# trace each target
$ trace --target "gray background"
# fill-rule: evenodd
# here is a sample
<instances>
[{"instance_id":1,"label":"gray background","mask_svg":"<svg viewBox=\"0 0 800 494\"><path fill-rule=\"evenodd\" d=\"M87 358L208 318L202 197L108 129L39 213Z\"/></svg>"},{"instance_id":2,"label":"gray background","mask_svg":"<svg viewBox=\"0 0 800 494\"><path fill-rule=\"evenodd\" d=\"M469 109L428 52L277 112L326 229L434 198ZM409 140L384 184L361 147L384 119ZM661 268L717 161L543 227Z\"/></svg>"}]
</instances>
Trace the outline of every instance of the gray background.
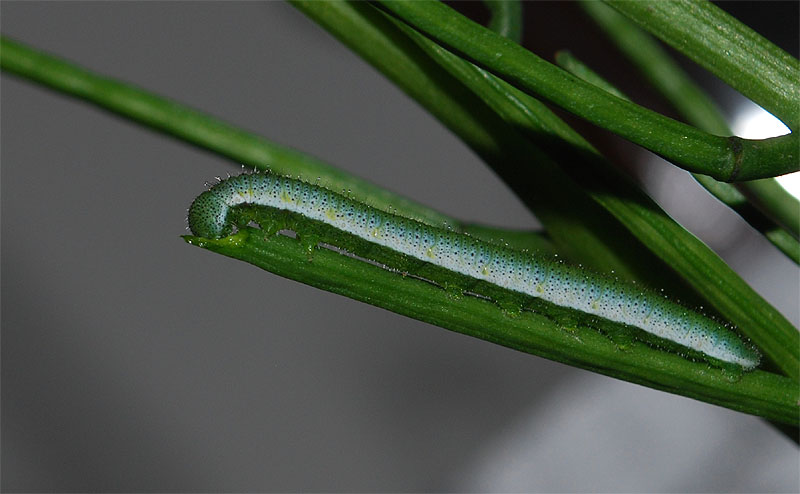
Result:
<instances>
[{"instance_id":1,"label":"gray background","mask_svg":"<svg viewBox=\"0 0 800 494\"><path fill-rule=\"evenodd\" d=\"M238 170L231 163L78 102L2 74L2 488L6 491L468 491L798 491L797 448L762 420L581 371L450 332L271 275L250 266L188 246L178 236L185 231L185 209L210 177ZM467 148L386 80L293 8L282 3L2 3L2 33L98 71L142 86L309 153L450 214L506 226L531 227L536 221ZM698 231L797 324L798 273L794 266L693 187L682 172L669 172L680 184L666 187L660 174L655 188L667 197L695 200L712 221L710 234ZM526 44L545 57L564 45L603 68L629 92L640 86L571 5L532 3ZM789 50L796 52L796 17L779 12L772 23L789 24ZM720 97L730 114L740 99L723 88ZM664 111L663 102L644 96L644 103ZM611 152L630 148L612 139ZM715 89L721 85L707 76L703 82Z\"/></svg>"}]
</instances>

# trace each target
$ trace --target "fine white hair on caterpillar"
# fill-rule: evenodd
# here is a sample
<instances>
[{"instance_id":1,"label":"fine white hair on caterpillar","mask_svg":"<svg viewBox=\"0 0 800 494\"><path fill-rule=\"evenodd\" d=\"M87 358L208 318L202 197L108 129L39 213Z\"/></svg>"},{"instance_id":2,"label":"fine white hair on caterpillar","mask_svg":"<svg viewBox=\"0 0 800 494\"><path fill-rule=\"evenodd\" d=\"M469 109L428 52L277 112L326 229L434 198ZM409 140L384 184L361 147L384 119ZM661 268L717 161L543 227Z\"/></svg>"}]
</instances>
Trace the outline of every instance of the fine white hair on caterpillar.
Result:
<instances>
[{"instance_id":1,"label":"fine white hair on caterpillar","mask_svg":"<svg viewBox=\"0 0 800 494\"><path fill-rule=\"evenodd\" d=\"M656 292L568 265L476 239L467 235L439 228L373 208L325 188L296 179L268 173L247 173L222 180L196 198L189 209L188 224L194 236L217 239L230 235L235 226L230 213L237 206L259 206L288 211L325 224L345 233L430 264L516 292L612 321L628 325L715 359L751 370L759 364L760 354L734 332L715 321L683 306Z\"/></svg>"}]
</instances>

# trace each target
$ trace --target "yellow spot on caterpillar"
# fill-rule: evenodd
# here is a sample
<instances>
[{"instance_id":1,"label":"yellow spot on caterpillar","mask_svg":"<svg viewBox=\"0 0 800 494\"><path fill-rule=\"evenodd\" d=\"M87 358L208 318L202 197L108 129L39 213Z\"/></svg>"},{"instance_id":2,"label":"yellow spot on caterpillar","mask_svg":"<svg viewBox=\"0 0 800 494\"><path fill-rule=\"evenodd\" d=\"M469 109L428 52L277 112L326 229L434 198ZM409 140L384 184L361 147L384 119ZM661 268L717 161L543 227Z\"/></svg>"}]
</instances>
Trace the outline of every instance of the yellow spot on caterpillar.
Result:
<instances>
[{"instance_id":1,"label":"yellow spot on caterpillar","mask_svg":"<svg viewBox=\"0 0 800 494\"><path fill-rule=\"evenodd\" d=\"M291 197L286 191L282 191L280 195L280 197L281 201L285 203L289 203L293 202Z\"/></svg>"},{"instance_id":2,"label":"yellow spot on caterpillar","mask_svg":"<svg viewBox=\"0 0 800 494\"><path fill-rule=\"evenodd\" d=\"M485 265L481 268L481 272L484 276L488 276L489 274L489 270L488 266Z\"/></svg>"},{"instance_id":3,"label":"yellow spot on caterpillar","mask_svg":"<svg viewBox=\"0 0 800 494\"><path fill-rule=\"evenodd\" d=\"M379 238L382 234L382 230L379 228L374 228L371 232L371 236L375 238Z\"/></svg>"},{"instance_id":4,"label":"yellow spot on caterpillar","mask_svg":"<svg viewBox=\"0 0 800 494\"><path fill-rule=\"evenodd\" d=\"M430 247L426 250L426 254L428 258L434 259L435 257L435 251L434 247Z\"/></svg>"},{"instance_id":5,"label":"yellow spot on caterpillar","mask_svg":"<svg viewBox=\"0 0 800 494\"><path fill-rule=\"evenodd\" d=\"M328 219L329 219L333 221L336 220L336 211L332 208L330 208L325 211L325 214Z\"/></svg>"},{"instance_id":6,"label":"yellow spot on caterpillar","mask_svg":"<svg viewBox=\"0 0 800 494\"><path fill-rule=\"evenodd\" d=\"M540 294L544 293L544 287L542 284L538 284L535 288L536 292Z\"/></svg>"}]
</instances>

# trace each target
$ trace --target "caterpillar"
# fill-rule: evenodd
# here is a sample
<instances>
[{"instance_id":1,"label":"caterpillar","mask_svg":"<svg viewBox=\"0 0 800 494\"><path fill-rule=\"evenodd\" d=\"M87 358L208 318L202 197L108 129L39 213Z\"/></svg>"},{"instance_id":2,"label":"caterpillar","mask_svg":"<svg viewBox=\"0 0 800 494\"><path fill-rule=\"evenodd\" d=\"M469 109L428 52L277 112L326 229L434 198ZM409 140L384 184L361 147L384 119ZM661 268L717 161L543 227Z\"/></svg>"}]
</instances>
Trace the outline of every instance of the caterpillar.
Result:
<instances>
[{"instance_id":1,"label":"caterpillar","mask_svg":"<svg viewBox=\"0 0 800 494\"><path fill-rule=\"evenodd\" d=\"M410 257L512 291L539 298L551 303L636 328L712 358L750 370L759 364L760 354L736 334L713 320L668 299L664 295L562 263L486 242L464 234L436 227L370 207L331 190L293 178L267 173L246 173L222 180L194 200L188 211L189 228L195 236L216 239L229 236L237 225L233 211L239 206L259 206L292 212Z\"/></svg>"}]
</instances>

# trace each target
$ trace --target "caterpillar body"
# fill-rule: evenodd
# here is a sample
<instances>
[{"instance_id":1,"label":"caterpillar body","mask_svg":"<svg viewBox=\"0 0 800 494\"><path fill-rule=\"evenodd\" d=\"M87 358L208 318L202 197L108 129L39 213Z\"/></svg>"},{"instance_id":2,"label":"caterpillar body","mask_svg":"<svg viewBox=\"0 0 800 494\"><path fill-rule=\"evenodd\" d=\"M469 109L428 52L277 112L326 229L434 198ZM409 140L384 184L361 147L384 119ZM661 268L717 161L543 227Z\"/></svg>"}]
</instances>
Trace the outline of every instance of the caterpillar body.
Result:
<instances>
[{"instance_id":1,"label":"caterpillar body","mask_svg":"<svg viewBox=\"0 0 800 494\"><path fill-rule=\"evenodd\" d=\"M658 337L724 362L738 365L747 370L755 368L760 362L760 354L736 334L713 320L674 302L660 294L564 264L476 239L467 235L439 228L373 208L322 187L291 178L268 173L240 174L223 180L196 198L189 209L188 218L189 227L195 236L216 239L230 235L234 230L233 207L245 205L260 206L289 211L320 222L359 238L424 262L513 291L616 322L632 326Z\"/></svg>"}]
</instances>

